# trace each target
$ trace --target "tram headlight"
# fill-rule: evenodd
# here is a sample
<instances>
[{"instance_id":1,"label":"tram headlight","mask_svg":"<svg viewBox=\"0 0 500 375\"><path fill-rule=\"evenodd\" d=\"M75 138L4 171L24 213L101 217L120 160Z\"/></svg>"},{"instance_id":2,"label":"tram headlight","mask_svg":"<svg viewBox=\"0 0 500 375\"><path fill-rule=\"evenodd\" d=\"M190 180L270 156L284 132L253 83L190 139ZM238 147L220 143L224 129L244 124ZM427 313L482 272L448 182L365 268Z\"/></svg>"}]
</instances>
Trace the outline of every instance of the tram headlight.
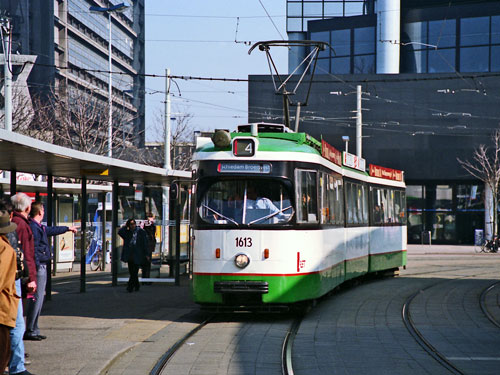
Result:
<instances>
[{"instance_id":1,"label":"tram headlight","mask_svg":"<svg viewBox=\"0 0 500 375\"><path fill-rule=\"evenodd\" d=\"M237 254L234 261L236 266L239 268L243 269L243 268L247 267L250 262L250 260L248 256L244 254Z\"/></svg>"}]
</instances>

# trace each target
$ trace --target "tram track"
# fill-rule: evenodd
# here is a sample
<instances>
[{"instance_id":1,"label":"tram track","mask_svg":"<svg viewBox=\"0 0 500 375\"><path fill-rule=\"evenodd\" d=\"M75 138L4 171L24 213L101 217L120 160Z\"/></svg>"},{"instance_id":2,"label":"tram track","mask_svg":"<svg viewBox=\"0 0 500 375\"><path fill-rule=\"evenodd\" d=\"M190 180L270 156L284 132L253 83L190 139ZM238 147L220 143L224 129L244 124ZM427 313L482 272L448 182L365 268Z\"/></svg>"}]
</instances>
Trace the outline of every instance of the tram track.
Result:
<instances>
[{"instance_id":1,"label":"tram track","mask_svg":"<svg viewBox=\"0 0 500 375\"><path fill-rule=\"evenodd\" d=\"M489 292L500 285L500 281L498 281L483 290L480 297L480 303L481 309L485 315L490 321L493 324L497 327L500 328L500 324L495 318L489 311L486 302L486 297Z\"/></svg>"},{"instance_id":2,"label":"tram track","mask_svg":"<svg viewBox=\"0 0 500 375\"><path fill-rule=\"evenodd\" d=\"M168 366L171 359L173 359L176 354L179 353L189 339L193 337L197 333L211 324L209 323L217 323L217 316L213 314L188 332L181 338L174 343L158 360L153 368L149 373L149 375L160 375L168 371ZM292 320L285 334L281 347L281 373L284 375L293 375L292 352L293 343L304 316L302 315ZM253 324L253 322L246 322L249 324Z\"/></svg>"},{"instance_id":3,"label":"tram track","mask_svg":"<svg viewBox=\"0 0 500 375\"><path fill-rule=\"evenodd\" d=\"M214 316L212 315L199 324L185 335L172 345L168 351L158 360L156 364L150 372L150 375L161 375L164 369L167 365L169 361L182 346L185 342L213 320Z\"/></svg>"},{"instance_id":4,"label":"tram track","mask_svg":"<svg viewBox=\"0 0 500 375\"><path fill-rule=\"evenodd\" d=\"M408 297L403 305L401 312L403 321L409 333L415 340L427 353L452 374L465 375L465 373L451 362L448 358L429 342L416 326L411 316L410 310L410 306L414 299L422 293L441 284L457 280L458 279L464 279L479 276L477 275L470 275L472 276L461 277L435 283L419 290ZM489 321L497 327L500 328L500 324L488 310L486 302L486 297L489 292L500 284L500 280L485 288L481 293L479 297L479 304L482 311Z\"/></svg>"},{"instance_id":5,"label":"tram track","mask_svg":"<svg viewBox=\"0 0 500 375\"><path fill-rule=\"evenodd\" d=\"M437 285L438 284L434 284L420 290L413 294L407 299L403 305L402 312L402 318L406 328L410 334L423 349L433 358L440 364L449 371L453 374L462 375L466 375L451 362L441 353L427 340L425 338L417 328L413 321L411 317L410 309L410 305L414 299L416 297L421 293Z\"/></svg>"}]
</instances>

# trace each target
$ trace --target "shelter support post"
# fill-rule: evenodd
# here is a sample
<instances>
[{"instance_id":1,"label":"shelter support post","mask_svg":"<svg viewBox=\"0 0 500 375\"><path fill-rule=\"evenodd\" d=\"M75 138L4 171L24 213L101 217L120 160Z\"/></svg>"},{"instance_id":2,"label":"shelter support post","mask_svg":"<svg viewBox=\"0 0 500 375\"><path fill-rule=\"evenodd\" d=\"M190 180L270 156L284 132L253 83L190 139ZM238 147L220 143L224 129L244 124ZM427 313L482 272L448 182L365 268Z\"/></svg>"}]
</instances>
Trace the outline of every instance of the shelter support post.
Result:
<instances>
[{"instance_id":1,"label":"shelter support post","mask_svg":"<svg viewBox=\"0 0 500 375\"><path fill-rule=\"evenodd\" d=\"M180 184L178 192L178 198L175 202L175 224L176 228L175 247L176 251L175 256L175 285L178 286L180 285L180 248L181 218L181 214L180 197L181 197L180 190Z\"/></svg>"},{"instance_id":2,"label":"shelter support post","mask_svg":"<svg viewBox=\"0 0 500 375\"><path fill-rule=\"evenodd\" d=\"M17 183L16 177L17 179L17 174L16 170L11 170L10 175L10 188L11 196L15 195L16 193L17 188L16 181Z\"/></svg>"},{"instance_id":3,"label":"shelter support post","mask_svg":"<svg viewBox=\"0 0 500 375\"><path fill-rule=\"evenodd\" d=\"M118 225L118 194L119 186L118 181L114 181L112 188L112 214L111 237L112 265L112 286L117 286L118 278L118 261L117 240L117 236L116 229Z\"/></svg>"},{"instance_id":4,"label":"shelter support post","mask_svg":"<svg viewBox=\"0 0 500 375\"><path fill-rule=\"evenodd\" d=\"M48 174L47 179L47 226L54 226L54 213L53 186L53 176ZM56 260L54 256L52 256L52 261L48 263L47 275L46 294L46 299L51 301L52 283L52 268L56 273ZM53 237L50 237L50 241L53 249L53 243L54 245ZM55 251L52 252L55 254Z\"/></svg>"},{"instance_id":5,"label":"shelter support post","mask_svg":"<svg viewBox=\"0 0 500 375\"><path fill-rule=\"evenodd\" d=\"M107 241L106 230L107 217L106 212L106 193L102 193L101 195L101 199L102 211L101 209L102 216L101 221L102 225L101 230L102 256L102 270L105 271L106 269L106 263L108 247Z\"/></svg>"},{"instance_id":6,"label":"shelter support post","mask_svg":"<svg viewBox=\"0 0 500 375\"><path fill-rule=\"evenodd\" d=\"M85 252L86 248L86 234L87 212L87 193L86 189L87 185L87 180L84 175L81 180L81 227L80 260L81 264L80 281L80 292L83 293L86 291L86 256Z\"/></svg>"}]
</instances>

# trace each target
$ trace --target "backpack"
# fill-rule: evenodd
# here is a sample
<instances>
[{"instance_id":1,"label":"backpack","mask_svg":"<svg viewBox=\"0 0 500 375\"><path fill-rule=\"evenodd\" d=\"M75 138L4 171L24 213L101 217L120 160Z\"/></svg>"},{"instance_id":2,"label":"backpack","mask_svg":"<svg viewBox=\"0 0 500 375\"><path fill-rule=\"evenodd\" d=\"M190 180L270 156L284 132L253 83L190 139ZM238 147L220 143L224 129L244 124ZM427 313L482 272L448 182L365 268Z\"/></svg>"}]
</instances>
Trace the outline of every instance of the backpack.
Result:
<instances>
[{"instance_id":1,"label":"backpack","mask_svg":"<svg viewBox=\"0 0 500 375\"><path fill-rule=\"evenodd\" d=\"M28 270L25 264L24 255L21 249L20 243L16 230L7 234L6 235L12 248L13 248L16 254L16 262L17 266L16 279L20 279L23 284L27 283L29 278Z\"/></svg>"}]
</instances>

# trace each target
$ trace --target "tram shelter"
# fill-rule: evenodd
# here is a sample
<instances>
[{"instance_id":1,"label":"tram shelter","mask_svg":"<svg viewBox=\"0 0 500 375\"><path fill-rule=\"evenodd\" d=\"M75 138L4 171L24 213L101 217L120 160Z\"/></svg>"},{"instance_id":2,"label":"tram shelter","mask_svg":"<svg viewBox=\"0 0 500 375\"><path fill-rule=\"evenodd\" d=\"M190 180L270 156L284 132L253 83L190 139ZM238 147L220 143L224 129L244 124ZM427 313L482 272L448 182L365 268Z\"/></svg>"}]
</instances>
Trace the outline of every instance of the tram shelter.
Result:
<instances>
[{"instance_id":1,"label":"tram shelter","mask_svg":"<svg viewBox=\"0 0 500 375\"><path fill-rule=\"evenodd\" d=\"M80 292L86 292L86 243L88 210L87 206L88 180L99 181L102 185L92 185L90 190L102 193L111 192L111 267L112 285L116 286L118 282L119 261L117 230L120 224L118 214L118 197L120 188L132 188L138 185L144 187L141 192L146 194L151 187L163 188L162 201L162 225L166 228L166 218L169 212L169 198L166 191L173 184L177 186L187 185L191 178L191 172L159 168L79 151L55 145L16 133L0 129L0 170L10 171L10 195L23 191L47 192L47 225L54 225L54 191L61 193L67 192L80 193L79 207L81 220L80 259ZM17 172L46 176L46 183L17 184L16 176ZM180 258L178 242L176 246L176 256L170 258L176 285L179 281ZM57 176L80 181L80 184L60 184L54 189L54 180ZM103 197L101 203L103 219L103 245L105 236L104 224L107 220L106 215L106 201ZM50 280L48 280L47 295L50 296ZM179 208L178 203L173 206ZM161 241L165 241L165 235Z\"/></svg>"}]
</instances>

